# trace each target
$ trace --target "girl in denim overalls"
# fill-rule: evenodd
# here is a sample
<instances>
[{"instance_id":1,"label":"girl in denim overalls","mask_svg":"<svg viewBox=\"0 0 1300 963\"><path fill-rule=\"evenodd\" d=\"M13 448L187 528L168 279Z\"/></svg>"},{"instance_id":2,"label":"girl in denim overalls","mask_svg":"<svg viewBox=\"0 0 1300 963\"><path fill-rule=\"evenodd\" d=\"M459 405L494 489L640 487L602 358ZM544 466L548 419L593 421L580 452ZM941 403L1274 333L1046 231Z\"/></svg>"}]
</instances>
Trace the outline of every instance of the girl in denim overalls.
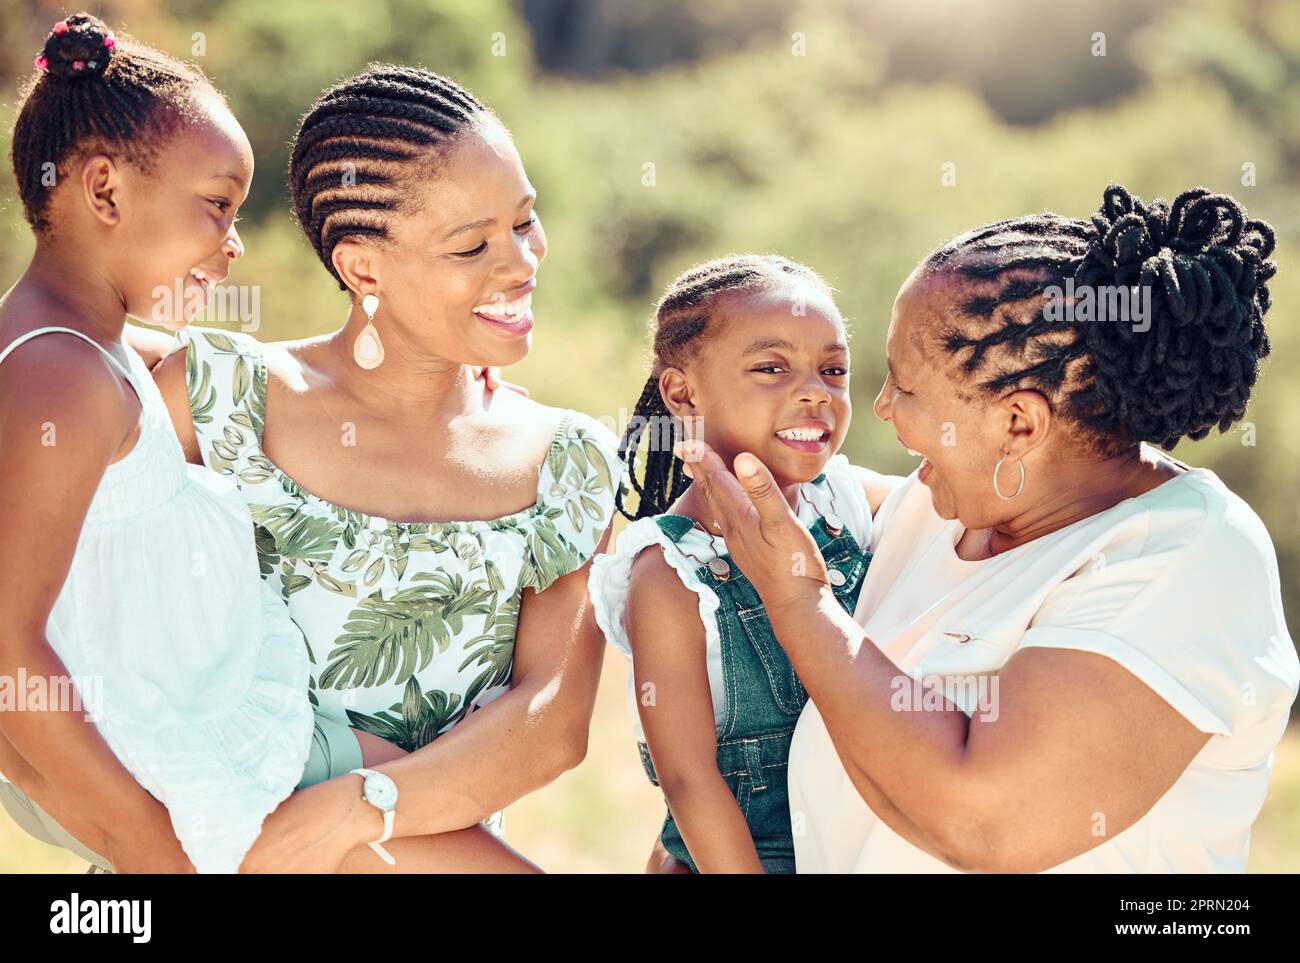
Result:
<instances>
[{"instance_id":1,"label":"girl in denim overalls","mask_svg":"<svg viewBox=\"0 0 1300 963\"><path fill-rule=\"evenodd\" d=\"M838 451L850 424L849 361L845 329L828 285L813 270L778 256L743 255L712 261L687 271L671 285L658 305L654 324L652 369L620 449L640 501L632 522L619 534L614 552L595 558L589 582L596 616L608 640L632 659L628 693L642 761L650 781L664 790L669 810L659 838L663 848L696 872L794 872L793 827L785 784L790 740L808 695L775 637L760 598L736 565L671 449L675 437L704 439L729 463L743 450L763 459L824 555L835 596L852 613L870 560L871 504L866 494L875 473L852 466ZM648 448L640 478L635 463L643 441ZM800 559L791 559L792 575L799 575Z\"/></svg>"}]
</instances>

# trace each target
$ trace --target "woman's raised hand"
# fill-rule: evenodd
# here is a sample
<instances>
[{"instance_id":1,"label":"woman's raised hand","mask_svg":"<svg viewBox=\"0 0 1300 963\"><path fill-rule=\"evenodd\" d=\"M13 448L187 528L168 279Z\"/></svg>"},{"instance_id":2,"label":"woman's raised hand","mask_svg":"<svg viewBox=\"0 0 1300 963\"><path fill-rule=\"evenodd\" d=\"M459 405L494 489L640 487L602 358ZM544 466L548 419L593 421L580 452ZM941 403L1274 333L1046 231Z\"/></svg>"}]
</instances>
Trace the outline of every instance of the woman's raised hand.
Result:
<instances>
[{"instance_id":1,"label":"woman's raised hand","mask_svg":"<svg viewBox=\"0 0 1300 963\"><path fill-rule=\"evenodd\" d=\"M818 595L822 587L830 585L826 565L811 533L797 518L766 466L750 452L737 455L734 475L716 452L699 439L680 442L673 451L685 464L685 471L700 490L708 511L707 530L721 534L731 557L757 590L769 612L789 604L804 603Z\"/></svg>"}]
</instances>

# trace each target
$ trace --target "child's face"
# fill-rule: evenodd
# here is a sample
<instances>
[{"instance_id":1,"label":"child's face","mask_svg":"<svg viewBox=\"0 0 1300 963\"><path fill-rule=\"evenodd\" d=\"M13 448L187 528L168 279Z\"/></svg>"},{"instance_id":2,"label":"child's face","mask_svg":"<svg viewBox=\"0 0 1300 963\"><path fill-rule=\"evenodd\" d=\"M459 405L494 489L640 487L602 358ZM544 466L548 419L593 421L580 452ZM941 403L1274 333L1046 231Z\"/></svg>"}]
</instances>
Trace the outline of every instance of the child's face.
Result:
<instances>
[{"instance_id":1,"label":"child's face","mask_svg":"<svg viewBox=\"0 0 1300 963\"><path fill-rule=\"evenodd\" d=\"M365 246L369 270L377 283L386 341L395 327L400 332L393 343L411 345L426 357L442 358L462 364L505 366L523 359L531 348L532 311L531 302L537 271L548 250L545 234L533 208L537 196L508 132L494 120L485 120L481 128L465 130L437 161L436 175L412 177L416 194L410 201L410 212L389 222L390 237L382 243L354 242Z\"/></svg>"},{"instance_id":2,"label":"child's face","mask_svg":"<svg viewBox=\"0 0 1300 963\"><path fill-rule=\"evenodd\" d=\"M721 324L705 335L706 342L683 372L669 367L659 383L672 412L687 421L688 437L701 437L729 463L743 450L760 457L780 484L811 482L842 445L850 423L849 355L843 322L830 297L812 288L803 286L726 298L718 314Z\"/></svg>"},{"instance_id":3,"label":"child's face","mask_svg":"<svg viewBox=\"0 0 1300 963\"><path fill-rule=\"evenodd\" d=\"M119 164L113 202L120 215L111 239L110 269L120 283L128 314L147 323L178 331L203 310L210 296L210 287L224 280L242 248L233 225L237 208L246 199L253 172L253 156L247 137L229 110L210 94L200 97L202 113L198 121L185 127L161 144L148 174L129 164Z\"/></svg>"}]
</instances>

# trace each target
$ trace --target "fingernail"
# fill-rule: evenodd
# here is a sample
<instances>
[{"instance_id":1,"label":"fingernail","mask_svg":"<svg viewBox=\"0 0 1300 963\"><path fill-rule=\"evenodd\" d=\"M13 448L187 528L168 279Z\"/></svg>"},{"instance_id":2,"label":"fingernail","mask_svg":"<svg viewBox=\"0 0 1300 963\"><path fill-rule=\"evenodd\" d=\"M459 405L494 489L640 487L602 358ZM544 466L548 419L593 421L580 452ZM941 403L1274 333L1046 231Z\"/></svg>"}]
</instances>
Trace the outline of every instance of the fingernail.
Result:
<instances>
[{"instance_id":1,"label":"fingernail","mask_svg":"<svg viewBox=\"0 0 1300 963\"><path fill-rule=\"evenodd\" d=\"M747 453L743 453L738 455L735 461L735 467L738 475L748 477L757 473L757 461L755 457Z\"/></svg>"}]
</instances>

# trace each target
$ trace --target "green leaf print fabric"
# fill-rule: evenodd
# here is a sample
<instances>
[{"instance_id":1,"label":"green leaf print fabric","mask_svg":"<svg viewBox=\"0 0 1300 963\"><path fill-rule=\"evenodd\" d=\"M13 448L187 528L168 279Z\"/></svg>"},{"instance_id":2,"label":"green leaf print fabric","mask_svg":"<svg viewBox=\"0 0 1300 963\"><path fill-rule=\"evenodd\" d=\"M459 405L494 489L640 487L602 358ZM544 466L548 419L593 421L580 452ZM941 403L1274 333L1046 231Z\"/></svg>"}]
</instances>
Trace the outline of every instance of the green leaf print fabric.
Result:
<instances>
[{"instance_id":1,"label":"green leaf print fabric","mask_svg":"<svg viewBox=\"0 0 1300 963\"><path fill-rule=\"evenodd\" d=\"M494 520L438 523L395 522L338 507L305 491L267 459L260 449L267 376L259 342L242 333L190 327L177 335L188 348L186 369L191 411L205 464L236 481L256 523L256 542L262 577L276 585L305 637L312 668L310 697L318 712L414 752L508 689L522 590L542 590L589 560L614 513L615 486L624 483L617 440L610 430L585 414L566 409L540 472L535 506Z\"/></svg>"}]
</instances>

